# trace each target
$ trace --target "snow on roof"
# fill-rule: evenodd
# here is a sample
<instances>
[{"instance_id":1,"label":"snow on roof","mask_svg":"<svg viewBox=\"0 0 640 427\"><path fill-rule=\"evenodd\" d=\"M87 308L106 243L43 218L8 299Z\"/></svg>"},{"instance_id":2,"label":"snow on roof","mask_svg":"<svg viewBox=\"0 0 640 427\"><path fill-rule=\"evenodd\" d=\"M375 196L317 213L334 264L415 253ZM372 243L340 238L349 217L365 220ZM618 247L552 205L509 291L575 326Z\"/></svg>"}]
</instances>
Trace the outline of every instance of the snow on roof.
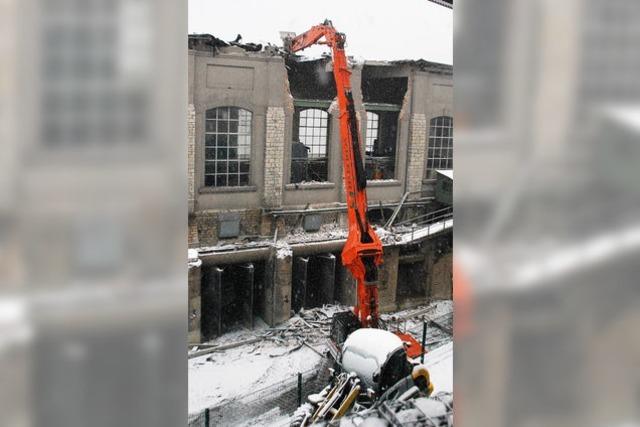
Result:
<instances>
[{"instance_id":1,"label":"snow on roof","mask_svg":"<svg viewBox=\"0 0 640 427\"><path fill-rule=\"evenodd\" d=\"M199 259L199 254L197 250L195 249L189 248L188 251L188 266L189 268L202 266L201 265L203 260Z\"/></svg>"},{"instance_id":2,"label":"snow on roof","mask_svg":"<svg viewBox=\"0 0 640 427\"><path fill-rule=\"evenodd\" d=\"M436 172L445 176L452 180L453 180L453 170L451 169L438 169L440 170L436 170Z\"/></svg>"},{"instance_id":3,"label":"snow on roof","mask_svg":"<svg viewBox=\"0 0 640 427\"><path fill-rule=\"evenodd\" d=\"M453 227L453 219L445 219L445 220L429 224L421 228L416 228L414 231L403 234L396 241L401 244L406 244L418 240L443 231Z\"/></svg>"}]
</instances>

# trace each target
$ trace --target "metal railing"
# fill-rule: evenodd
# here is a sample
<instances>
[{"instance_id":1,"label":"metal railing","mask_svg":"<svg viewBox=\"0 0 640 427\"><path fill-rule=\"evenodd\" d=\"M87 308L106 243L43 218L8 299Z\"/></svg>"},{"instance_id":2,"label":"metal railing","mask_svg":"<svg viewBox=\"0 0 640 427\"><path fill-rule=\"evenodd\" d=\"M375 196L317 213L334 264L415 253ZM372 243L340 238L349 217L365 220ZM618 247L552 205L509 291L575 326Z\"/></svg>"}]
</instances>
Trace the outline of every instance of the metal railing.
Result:
<instances>
[{"instance_id":1,"label":"metal railing","mask_svg":"<svg viewBox=\"0 0 640 427\"><path fill-rule=\"evenodd\" d=\"M410 218L404 220L396 223L394 226L396 227L405 226L422 226L444 221L453 218L453 206L449 206L444 208Z\"/></svg>"}]
</instances>

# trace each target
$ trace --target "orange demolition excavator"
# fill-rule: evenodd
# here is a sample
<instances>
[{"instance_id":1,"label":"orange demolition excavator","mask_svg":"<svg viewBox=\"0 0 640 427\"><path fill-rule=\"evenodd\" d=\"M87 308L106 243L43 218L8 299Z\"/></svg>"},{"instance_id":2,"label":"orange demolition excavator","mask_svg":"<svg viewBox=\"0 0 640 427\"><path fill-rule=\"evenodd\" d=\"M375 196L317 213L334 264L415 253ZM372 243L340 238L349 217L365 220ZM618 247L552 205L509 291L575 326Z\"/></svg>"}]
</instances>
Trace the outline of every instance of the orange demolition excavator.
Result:
<instances>
[{"instance_id":1,"label":"orange demolition excavator","mask_svg":"<svg viewBox=\"0 0 640 427\"><path fill-rule=\"evenodd\" d=\"M342 253L342 263L351 273L357 284L357 303L354 313L362 327L378 327L378 321L378 267L382 262L382 243L370 225L367 218L367 199L366 190L367 180L361 152L359 126L356 116L350 81L350 74L344 49L345 35L337 31L328 19L322 24L316 25L304 33L285 41L285 48L291 52L296 52L315 44L324 44L332 48L333 69L338 101L344 177L349 227L348 237Z\"/></svg>"},{"instance_id":2,"label":"orange demolition excavator","mask_svg":"<svg viewBox=\"0 0 640 427\"><path fill-rule=\"evenodd\" d=\"M383 330L378 313L378 267L382 262L383 255L382 243L368 221L367 212L366 176L363 163L359 124L356 115L350 81L350 74L345 53L345 35L336 31L331 22L326 21L297 36L284 37L285 47L289 52L297 52L314 44L324 44L332 48L333 70L338 101L344 182L346 192L349 232L342 254L342 263L350 272L357 283L357 301L353 310L335 314L332 321L329 348L335 362L330 384L305 405L300 406L291 425L296 427L307 426L319 421L328 421L332 423L355 408L374 408L376 403L401 397L405 399L415 395L429 396L433 390L427 369L411 359L422 353L422 347L410 334Z\"/></svg>"},{"instance_id":3,"label":"orange demolition excavator","mask_svg":"<svg viewBox=\"0 0 640 427\"><path fill-rule=\"evenodd\" d=\"M380 328L378 309L378 267L382 262L382 243L368 221L367 214L368 207L366 190L367 180L362 157L359 126L355 110L346 55L344 50L346 38L344 34L337 31L328 19L324 23L314 26L303 34L284 38L286 51L294 53L316 44L324 44L332 49L333 70L338 100L344 181L346 197L349 228L348 237L342 252L342 263L351 273L357 283L357 304L352 312L337 313L333 319L331 336L336 351L351 332L362 327ZM421 346L411 335L399 332L395 333L405 342L409 344L408 352L411 357L421 354Z\"/></svg>"}]
</instances>

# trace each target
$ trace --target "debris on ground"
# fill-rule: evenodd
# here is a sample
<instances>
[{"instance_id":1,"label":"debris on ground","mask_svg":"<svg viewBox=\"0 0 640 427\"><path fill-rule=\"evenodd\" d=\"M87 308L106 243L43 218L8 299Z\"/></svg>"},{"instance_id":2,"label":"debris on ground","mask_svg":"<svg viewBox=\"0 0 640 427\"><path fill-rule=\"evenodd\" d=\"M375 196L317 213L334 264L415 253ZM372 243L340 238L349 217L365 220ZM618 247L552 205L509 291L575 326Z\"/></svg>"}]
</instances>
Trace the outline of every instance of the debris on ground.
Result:
<instances>
[{"instance_id":1,"label":"debris on ground","mask_svg":"<svg viewBox=\"0 0 640 427\"><path fill-rule=\"evenodd\" d=\"M189 414L196 414L208 408L234 401L259 388L267 387L288 379L300 372L306 372L319 366L327 351L327 339L330 329L332 316L338 312L347 311L349 307L341 305L326 305L316 308L303 310L285 322L274 327L270 327L260 320L253 330L241 329L226 334L201 345L191 347L188 360L189 389ZM453 305L451 301L438 301L426 305L380 316L391 330L393 325L414 335L417 339L421 339L423 319L432 319L446 327L451 325ZM437 391L451 391L451 369L452 337L437 327L431 326L427 332L427 349L431 351L425 356L425 364L429 369ZM272 418L281 420L283 415L274 413ZM251 424L252 420L240 420ZM197 354L205 350L207 354Z\"/></svg>"}]
</instances>

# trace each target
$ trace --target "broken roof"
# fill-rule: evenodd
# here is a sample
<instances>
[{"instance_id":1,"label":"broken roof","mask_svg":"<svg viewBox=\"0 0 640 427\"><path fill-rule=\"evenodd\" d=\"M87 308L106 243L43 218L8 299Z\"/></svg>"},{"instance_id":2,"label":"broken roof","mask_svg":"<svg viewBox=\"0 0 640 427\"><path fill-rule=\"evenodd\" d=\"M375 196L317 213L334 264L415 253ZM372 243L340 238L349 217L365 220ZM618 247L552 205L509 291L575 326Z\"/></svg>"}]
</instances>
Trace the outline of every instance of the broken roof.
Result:
<instances>
[{"instance_id":1,"label":"broken roof","mask_svg":"<svg viewBox=\"0 0 640 427\"><path fill-rule=\"evenodd\" d=\"M188 49L209 52L215 54L219 53L222 49L228 48L233 46L241 49L247 52L253 52L255 53L262 52L273 55L283 54L282 48L269 44L266 46L259 44L249 42L244 44L242 41L242 37L239 33L234 41L225 41L210 34L190 34L188 37Z\"/></svg>"},{"instance_id":2,"label":"broken roof","mask_svg":"<svg viewBox=\"0 0 640 427\"><path fill-rule=\"evenodd\" d=\"M395 65L408 65L412 67L416 68L422 71L426 71L443 74L453 74L453 66L448 64L439 63L425 60L424 59L412 60L406 60L402 60L390 61L390 64Z\"/></svg>"},{"instance_id":3,"label":"broken roof","mask_svg":"<svg viewBox=\"0 0 640 427\"><path fill-rule=\"evenodd\" d=\"M239 33L234 41L225 41L210 34L190 34L188 37L188 49L200 51L209 52L215 55L231 47L239 48L248 53L253 53L274 56L281 56L296 62L310 62L331 60L328 52L319 58L309 58L302 55L286 52L283 47L274 45L270 43L265 45L248 42L249 43L242 43L242 37ZM421 59L413 60L407 59L405 60L386 61L374 60L365 60L363 65L374 66L409 66L420 70L443 74L451 75L453 71L452 65L439 63ZM354 63L353 57L349 57L349 62Z\"/></svg>"}]
</instances>

